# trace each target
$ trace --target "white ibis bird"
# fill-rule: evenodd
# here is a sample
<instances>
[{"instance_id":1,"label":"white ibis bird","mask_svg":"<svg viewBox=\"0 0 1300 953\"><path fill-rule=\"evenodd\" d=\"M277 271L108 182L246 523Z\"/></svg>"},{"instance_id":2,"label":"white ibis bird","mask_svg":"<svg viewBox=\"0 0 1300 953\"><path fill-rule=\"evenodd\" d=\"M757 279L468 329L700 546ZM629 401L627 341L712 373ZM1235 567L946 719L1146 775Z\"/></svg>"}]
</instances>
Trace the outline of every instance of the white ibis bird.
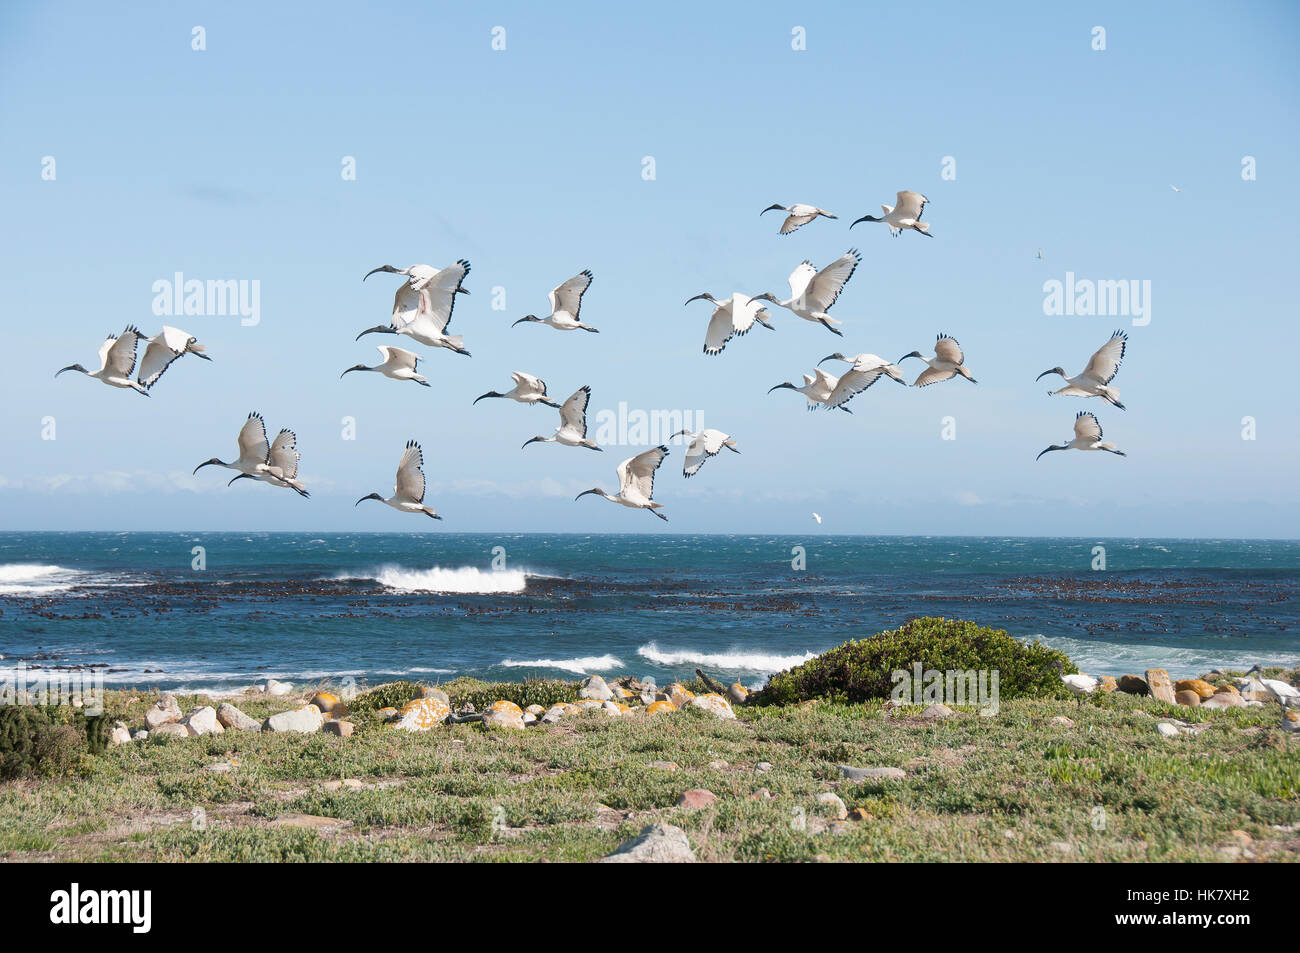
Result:
<instances>
[{"instance_id":1,"label":"white ibis bird","mask_svg":"<svg viewBox=\"0 0 1300 953\"><path fill-rule=\"evenodd\" d=\"M843 323L826 314L843 290L861 260L861 254L855 249L851 249L830 265L819 271L809 262L805 260L789 276L791 299L781 302L771 292L755 296L749 300L766 300L786 309L806 320L819 323L835 334L843 336L833 325Z\"/></svg>"},{"instance_id":2,"label":"white ibis bird","mask_svg":"<svg viewBox=\"0 0 1300 953\"><path fill-rule=\"evenodd\" d=\"M575 500L589 494L594 494L623 506L648 510L660 519L667 521L667 517L658 511L663 505L652 500L655 473L669 452L666 446L660 445L628 459L619 464L617 471L620 488L618 494L612 495L598 487L579 493Z\"/></svg>"},{"instance_id":3,"label":"white ibis bird","mask_svg":"<svg viewBox=\"0 0 1300 953\"><path fill-rule=\"evenodd\" d=\"M512 327L523 322L542 323L558 330L569 330L580 329L597 334L599 330L581 322L579 316L582 298L595 277L590 270L585 270L555 288L549 294L551 313L544 319L531 314L513 322Z\"/></svg>"},{"instance_id":4,"label":"white ibis bird","mask_svg":"<svg viewBox=\"0 0 1300 953\"><path fill-rule=\"evenodd\" d=\"M813 512L812 515L817 523L820 525L823 521L822 517L817 512Z\"/></svg>"},{"instance_id":5,"label":"white ibis bird","mask_svg":"<svg viewBox=\"0 0 1300 953\"><path fill-rule=\"evenodd\" d=\"M301 455L297 450L295 432L283 428L270 446L265 463L254 473L239 473L228 482L228 486L241 479L249 479L258 480L276 486L292 489L305 499L310 496L302 482L297 479Z\"/></svg>"},{"instance_id":6,"label":"white ibis bird","mask_svg":"<svg viewBox=\"0 0 1300 953\"><path fill-rule=\"evenodd\" d=\"M964 354L958 342L952 337L941 332L936 336L935 355L931 358L927 358L918 351L913 351L899 359L898 364L909 358L917 358L922 360L928 365L928 369L920 374L912 386L921 387L947 380L959 375L973 383L978 383L964 365Z\"/></svg>"},{"instance_id":7,"label":"white ibis bird","mask_svg":"<svg viewBox=\"0 0 1300 953\"><path fill-rule=\"evenodd\" d=\"M1049 452L1072 449L1110 452L1122 456L1127 456L1124 452L1117 449L1114 443L1102 441L1103 431L1096 417L1091 412L1081 411L1077 414L1073 427L1075 437L1067 443L1060 445L1052 445L1040 452L1036 459Z\"/></svg>"},{"instance_id":8,"label":"white ibis bird","mask_svg":"<svg viewBox=\"0 0 1300 953\"><path fill-rule=\"evenodd\" d=\"M562 406L549 399L545 382L539 378L521 371L516 371L511 373L516 387L505 393L491 391L479 396L473 403L486 398L508 398L520 403L536 405L540 403L555 408Z\"/></svg>"},{"instance_id":9,"label":"white ibis bird","mask_svg":"<svg viewBox=\"0 0 1300 953\"><path fill-rule=\"evenodd\" d=\"M599 451L602 449L593 440L586 437L587 429L586 412L590 397L590 386L584 385L566 400L559 410L561 424L552 437L535 436L524 443L520 449L534 442L557 442L566 446L581 447Z\"/></svg>"},{"instance_id":10,"label":"white ibis bird","mask_svg":"<svg viewBox=\"0 0 1300 953\"><path fill-rule=\"evenodd\" d=\"M900 368L873 354L865 353L848 357L838 352L822 359L819 364L829 360L837 360L852 364L851 369L840 376L836 385L826 400L826 407L831 408L843 408L847 402L870 387L883 376L887 377L904 386L907 386Z\"/></svg>"},{"instance_id":11,"label":"white ibis bird","mask_svg":"<svg viewBox=\"0 0 1300 953\"><path fill-rule=\"evenodd\" d=\"M251 411L237 438L238 456L233 462L226 462L214 457L196 466L193 473L206 466L214 465L239 471L243 475L261 479L266 476L275 476L268 467L271 448L267 438L264 420L259 413ZM293 475L287 480L275 479L266 482L276 482L280 485L290 485L289 481L296 480L297 446L291 442L287 447L282 443L280 464L287 464L287 456L283 456L286 450L294 455ZM306 492L298 487L293 487L305 496ZM288 434L292 437L292 432L281 431Z\"/></svg>"},{"instance_id":12,"label":"white ibis bird","mask_svg":"<svg viewBox=\"0 0 1300 953\"><path fill-rule=\"evenodd\" d=\"M769 394L778 389L789 389L804 395L807 400L807 408L810 412L825 404L839 381L838 377L831 375L819 368L815 368L813 374L803 374L804 385L799 387L789 382L784 382L769 388ZM853 413L846 407L841 407L846 413Z\"/></svg>"},{"instance_id":13,"label":"white ibis bird","mask_svg":"<svg viewBox=\"0 0 1300 953\"><path fill-rule=\"evenodd\" d=\"M744 336L756 322L771 330L775 328L767 321L771 314L761 305L756 304L743 294L735 293L728 299L719 300L706 291L686 300L685 305L697 300L705 300L715 305L707 328L703 352L708 355L717 355L733 337Z\"/></svg>"},{"instance_id":14,"label":"white ibis bird","mask_svg":"<svg viewBox=\"0 0 1300 953\"><path fill-rule=\"evenodd\" d=\"M358 500L354 507L367 500L377 500L404 513L421 513L434 519L443 519L432 508L424 505L426 487L421 446L416 440L408 440L396 473L395 487L393 496L386 498L378 493L372 493Z\"/></svg>"},{"instance_id":15,"label":"white ibis bird","mask_svg":"<svg viewBox=\"0 0 1300 953\"><path fill-rule=\"evenodd\" d=\"M339 378L352 371L366 371L377 372L389 378L397 380L410 380L427 387L431 386L425 377L416 372L421 357L411 351L393 346L378 345L376 348L384 359L383 363L373 366L358 364L346 369Z\"/></svg>"},{"instance_id":16,"label":"white ibis bird","mask_svg":"<svg viewBox=\"0 0 1300 953\"><path fill-rule=\"evenodd\" d=\"M903 230L911 229L929 237L933 237L929 231L929 223L921 221L921 216L929 200L922 194L908 189L897 193L896 206L881 205L883 217L865 215L851 223L850 228L861 222L882 222L888 225L892 235L897 238Z\"/></svg>"},{"instance_id":17,"label":"white ibis bird","mask_svg":"<svg viewBox=\"0 0 1300 953\"><path fill-rule=\"evenodd\" d=\"M1082 707L1084 699L1095 691L1100 683L1099 679L1080 673L1059 676L1064 685L1076 698L1078 708Z\"/></svg>"},{"instance_id":18,"label":"white ibis bird","mask_svg":"<svg viewBox=\"0 0 1300 953\"><path fill-rule=\"evenodd\" d=\"M465 348L462 336L446 334L454 308L456 294L470 293L461 284L471 267L468 261L462 259L447 267L436 271L429 265L414 265L404 270L386 264L369 272L362 280L378 272L406 275L409 279L399 287L395 295L391 323L387 326L378 326L359 332L357 339L368 333L388 333L405 334L425 346L447 348L465 356L471 356Z\"/></svg>"},{"instance_id":19,"label":"white ibis bird","mask_svg":"<svg viewBox=\"0 0 1300 953\"><path fill-rule=\"evenodd\" d=\"M110 335L99 348L100 368L92 373L80 364L69 365L56 372L55 378L67 371L76 371L115 387L134 390L145 396L149 396L147 386L130 378L135 368L137 345L142 336L137 327L127 326L119 336Z\"/></svg>"},{"instance_id":20,"label":"white ibis bird","mask_svg":"<svg viewBox=\"0 0 1300 953\"><path fill-rule=\"evenodd\" d=\"M173 362L186 354L191 354L204 360L211 361L204 347L197 343L197 338L182 330L164 325L160 333L147 340L148 344L139 365L137 381L147 389L151 389Z\"/></svg>"},{"instance_id":21,"label":"white ibis bird","mask_svg":"<svg viewBox=\"0 0 1300 953\"><path fill-rule=\"evenodd\" d=\"M692 477L699 471L705 462L725 448L739 454L736 441L727 434L715 429L705 429L697 433L683 429L671 435L670 439L682 436L689 438L689 443L684 464L683 473L686 478Z\"/></svg>"},{"instance_id":22,"label":"white ibis bird","mask_svg":"<svg viewBox=\"0 0 1300 953\"><path fill-rule=\"evenodd\" d=\"M1092 355L1086 368L1074 377L1068 377L1060 366L1044 371L1036 380L1055 373L1065 379L1067 386L1055 391L1048 391L1052 395L1077 396L1085 397L1098 396L1119 409L1127 409L1119 400L1119 389L1108 385L1117 374L1125 353L1127 336L1123 330L1116 330L1108 341Z\"/></svg>"},{"instance_id":23,"label":"white ibis bird","mask_svg":"<svg viewBox=\"0 0 1300 953\"><path fill-rule=\"evenodd\" d=\"M787 235L820 216L835 220L837 216L812 205L797 203L788 207L776 203L763 210L760 215L773 210L781 210L789 213L778 232L782 235Z\"/></svg>"}]
</instances>

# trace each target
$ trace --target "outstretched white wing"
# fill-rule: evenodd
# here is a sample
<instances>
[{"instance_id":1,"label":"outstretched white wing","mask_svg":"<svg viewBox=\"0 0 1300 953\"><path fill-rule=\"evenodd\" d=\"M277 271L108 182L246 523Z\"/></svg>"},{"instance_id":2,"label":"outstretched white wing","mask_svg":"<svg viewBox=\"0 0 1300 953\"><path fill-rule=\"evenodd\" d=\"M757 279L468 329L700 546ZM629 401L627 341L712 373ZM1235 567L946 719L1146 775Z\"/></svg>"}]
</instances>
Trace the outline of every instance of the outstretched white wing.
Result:
<instances>
[{"instance_id":1,"label":"outstretched white wing","mask_svg":"<svg viewBox=\"0 0 1300 953\"><path fill-rule=\"evenodd\" d=\"M141 335L134 326L128 326L117 339L109 338L100 348L100 358L104 368L113 376L129 378L135 369L137 344Z\"/></svg>"},{"instance_id":2,"label":"outstretched white wing","mask_svg":"<svg viewBox=\"0 0 1300 953\"><path fill-rule=\"evenodd\" d=\"M684 476L691 477L699 470L707 459L717 454L722 449L724 442L728 439L728 435L715 429L706 429L695 436L688 447L684 467Z\"/></svg>"},{"instance_id":3,"label":"outstretched white wing","mask_svg":"<svg viewBox=\"0 0 1300 953\"><path fill-rule=\"evenodd\" d=\"M583 295L592 282L594 277L590 270L585 270L558 286L550 292L549 297L553 314L562 311L569 313L576 321L578 317Z\"/></svg>"},{"instance_id":4,"label":"outstretched white wing","mask_svg":"<svg viewBox=\"0 0 1300 953\"><path fill-rule=\"evenodd\" d=\"M817 274L815 267L809 261L805 260L792 272L788 279L792 298L796 301L804 297Z\"/></svg>"},{"instance_id":5,"label":"outstretched white wing","mask_svg":"<svg viewBox=\"0 0 1300 953\"><path fill-rule=\"evenodd\" d=\"M861 369L856 366L840 377L834 388L825 402L828 407L836 408L846 404L853 398L874 384L884 373L883 367L878 366L867 369Z\"/></svg>"},{"instance_id":6,"label":"outstretched white wing","mask_svg":"<svg viewBox=\"0 0 1300 953\"><path fill-rule=\"evenodd\" d=\"M901 218L920 220L925 207L929 200L922 194L914 191L906 190L897 193L897 204L895 210Z\"/></svg>"},{"instance_id":7,"label":"outstretched white wing","mask_svg":"<svg viewBox=\"0 0 1300 953\"><path fill-rule=\"evenodd\" d=\"M730 307L721 304L713 309L706 331L706 337L703 349L705 354L714 355L720 353L735 334L733 324L732 311L734 307L734 301Z\"/></svg>"},{"instance_id":8,"label":"outstretched white wing","mask_svg":"<svg viewBox=\"0 0 1300 953\"><path fill-rule=\"evenodd\" d=\"M390 364L395 368L408 368L413 371L418 367L419 355L409 350L397 347L377 344L376 349L380 352L385 364Z\"/></svg>"},{"instance_id":9,"label":"outstretched white wing","mask_svg":"<svg viewBox=\"0 0 1300 953\"><path fill-rule=\"evenodd\" d=\"M397 470L394 496L400 501L419 504L423 502L425 491L425 476L422 469L423 459L420 444L411 439L407 444Z\"/></svg>"},{"instance_id":10,"label":"outstretched white wing","mask_svg":"<svg viewBox=\"0 0 1300 953\"><path fill-rule=\"evenodd\" d=\"M756 321L758 314L764 310L762 301L750 301L748 296L738 293L732 295L730 320L733 331L737 336L742 335L749 331Z\"/></svg>"},{"instance_id":11,"label":"outstretched white wing","mask_svg":"<svg viewBox=\"0 0 1300 953\"><path fill-rule=\"evenodd\" d=\"M807 290L806 295L808 302L815 310L826 312L836 301L862 259L856 248L851 250L831 264L817 273Z\"/></svg>"},{"instance_id":12,"label":"outstretched white wing","mask_svg":"<svg viewBox=\"0 0 1300 953\"><path fill-rule=\"evenodd\" d=\"M296 447L296 433L287 429L282 429L271 446L267 458L267 468L274 475L285 481L296 480L301 456Z\"/></svg>"},{"instance_id":13,"label":"outstretched white wing","mask_svg":"<svg viewBox=\"0 0 1300 953\"><path fill-rule=\"evenodd\" d=\"M669 452L666 446L661 445L624 461L617 468L621 494L627 499L636 502L651 502L653 495L653 487L655 472Z\"/></svg>"},{"instance_id":14,"label":"outstretched white wing","mask_svg":"<svg viewBox=\"0 0 1300 953\"><path fill-rule=\"evenodd\" d=\"M414 287L409 283L398 290L394 313L394 327L407 327L417 334L428 337L438 337L444 334L450 323L454 307L457 290L470 270L470 263L464 259L458 261L426 278L422 287ZM400 316L398 304L402 305Z\"/></svg>"},{"instance_id":15,"label":"outstretched white wing","mask_svg":"<svg viewBox=\"0 0 1300 953\"><path fill-rule=\"evenodd\" d=\"M928 368L922 372L914 382L912 386L917 387L924 387L936 383L948 380L956 376L956 371L949 369L942 369Z\"/></svg>"},{"instance_id":16,"label":"outstretched white wing","mask_svg":"<svg viewBox=\"0 0 1300 953\"><path fill-rule=\"evenodd\" d=\"M590 397L590 385L584 385L564 402L559 411L562 423L562 428L576 432L579 436L585 438L587 429L586 418L586 412Z\"/></svg>"},{"instance_id":17,"label":"outstretched white wing","mask_svg":"<svg viewBox=\"0 0 1300 953\"><path fill-rule=\"evenodd\" d=\"M1101 440L1103 433L1102 429L1096 417L1090 412L1083 411L1078 413L1074 424L1074 431L1076 438L1094 443Z\"/></svg>"},{"instance_id":18,"label":"outstretched white wing","mask_svg":"<svg viewBox=\"0 0 1300 953\"><path fill-rule=\"evenodd\" d=\"M1126 350L1126 333L1118 329L1112 336L1091 358L1083 374L1104 384L1109 384L1117 374Z\"/></svg>"},{"instance_id":19,"label":"outstretched white wing","mask_svg":"<svg viewBox=\"0 0 1300 953\"><path fill-rule=\"evenodd\" d=\"M958 342L950 336L941 334L936 340L935 349L936 357L940 360L959 365L964 363L964 354Z\"/></svg>"},{"instance_id":20,"label":"outstretched white wing","mask_svg":"<svg viewBox=\"0 0 1300 953\"><path fill-rule=\"evenodd\" d=\"M269 448L264 421L260 414L253 412L248 417L237 438L239 453L238 461L241 468L250 469L266 462L269 454Z\"/></svg>"}]
</instances>

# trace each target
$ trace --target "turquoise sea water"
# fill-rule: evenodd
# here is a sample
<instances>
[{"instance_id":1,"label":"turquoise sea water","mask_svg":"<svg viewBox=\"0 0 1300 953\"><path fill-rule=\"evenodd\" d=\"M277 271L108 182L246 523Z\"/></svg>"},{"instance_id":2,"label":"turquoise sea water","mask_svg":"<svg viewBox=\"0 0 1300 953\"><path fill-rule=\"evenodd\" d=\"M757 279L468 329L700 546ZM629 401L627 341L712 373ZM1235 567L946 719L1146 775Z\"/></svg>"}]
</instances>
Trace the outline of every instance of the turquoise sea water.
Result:
<instances>
[{"instance_id":1,"label":"turquoise sea water","mask_svg":"<svg viewBox=\"0 0 1300 953\"><path fill-rule=\"evenodd\" d=\"M369 534L0 533L0 675L11 666L98 666L110 685L234 689L268 675L298 681L337 678L445 680L462 674L497 679L601 673L653 675L660 681L695 669L752 684L819 651L924 614L967 618L1063 648L1086 672L1120 674L1158 664L1181 676L1221 665L1300 664L1300 541L1123 540L938 537ZM1091 570L1097 545L1105 546L1106 570ZM194 570L194 547L202 547L207 568ZM795 568L801 546L807 568Z\"/></svg>"}]
</instances>

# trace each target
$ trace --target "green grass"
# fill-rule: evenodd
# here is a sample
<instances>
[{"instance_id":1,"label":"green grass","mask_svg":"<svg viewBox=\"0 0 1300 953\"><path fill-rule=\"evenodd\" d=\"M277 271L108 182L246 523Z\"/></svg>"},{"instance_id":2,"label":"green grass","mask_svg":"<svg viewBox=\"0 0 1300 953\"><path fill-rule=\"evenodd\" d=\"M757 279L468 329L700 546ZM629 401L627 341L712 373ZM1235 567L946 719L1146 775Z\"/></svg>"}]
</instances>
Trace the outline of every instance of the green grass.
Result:
<instances>
[{"instance_id":1,"label":"green grass","mask_svg":"<svg viewBox=\"0 0 1300 953\"><path fill-rule=\"evenodd\" d=\"M128 861L586 861L601 857L656 819L682 826L702 861L1063 860L1186 862L1229 858L1217 849L1238 842L1234 830L1250 835L1252 857L1289 861L1300 852L1300 740L1277 731L1278 706L1199 712L1113 694L1077 710L1072 700L1007 700L994 718L961 711L956 718L929 723L912 707L891 715L877 702L738 709L738 720L724 723L692 710L669 716L612 718L593 711L541 729L485 731L468 723L410 735L364 719L351 739L237 733L125 745L82 760L71 775L0 783L0 859ZM831 790L868 817L829 827L817 817L816 795ZM853 784L839 778L838 764L904 767L907 779ZM1167 740L1155 733L1156 720L1170 716L1213 723L1200 735ZM110 692L108 709L136 724L153 698ZM715 792L717 804L692 814L675 806L682 792L699 786ZM322 830L272 825L289 813L336 818L341 824ZM255 718L302 703L296 698L238 700ZM207 772L206 765L233 760L239 765L228 773ZM1077 722L1073 729L1050 724L1061 713ZM678 770L649 767L654 761L674 761ZM771 799L750 798L764 787Z\"/></svg>"}]
</instances>

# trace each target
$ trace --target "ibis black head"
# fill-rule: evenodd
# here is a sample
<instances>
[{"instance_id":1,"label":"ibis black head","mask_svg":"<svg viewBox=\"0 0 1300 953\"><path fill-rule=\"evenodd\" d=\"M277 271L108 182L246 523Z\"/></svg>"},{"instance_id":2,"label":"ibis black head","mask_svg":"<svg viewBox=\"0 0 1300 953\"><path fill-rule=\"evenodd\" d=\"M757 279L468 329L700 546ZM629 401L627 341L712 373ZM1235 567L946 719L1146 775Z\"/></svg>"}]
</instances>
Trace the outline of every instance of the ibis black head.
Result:
<instances>
[{"instance_id":1,"label":"ibis black head","mask_svg":"<svg viewBox=\"0 0 1300 953\"><path fill-rule=\"evenodd\" d=\"M1044 376L1055 374L1066 377L1064 370L1060 367L1055 367L1041 373L1036 379L1036 381L1041 379Z\"/></svg>"},{"instance_id":2,"label":"ibis black head","mask_svg":"<svg viewBox=\"0 0 1300 953\"><path fill-rule=\"evenodd\" d=\"M354 507L359 505L359 503L368 500L377 500L382 501L383 497L378 493L371 493L358 500L354 505Z\"/></svg>"},{"instance_id":3,"label":"ibis black head","mask_svg":"<svg viewBox=\"0 0 1300 953\"><path fill-rule=\"evenodd\" d=\"M77 371L85 374L89 372L80 364L74 364L63 368L56 372L55 377L67 371Z\"/></svg>"}]
</instances>

